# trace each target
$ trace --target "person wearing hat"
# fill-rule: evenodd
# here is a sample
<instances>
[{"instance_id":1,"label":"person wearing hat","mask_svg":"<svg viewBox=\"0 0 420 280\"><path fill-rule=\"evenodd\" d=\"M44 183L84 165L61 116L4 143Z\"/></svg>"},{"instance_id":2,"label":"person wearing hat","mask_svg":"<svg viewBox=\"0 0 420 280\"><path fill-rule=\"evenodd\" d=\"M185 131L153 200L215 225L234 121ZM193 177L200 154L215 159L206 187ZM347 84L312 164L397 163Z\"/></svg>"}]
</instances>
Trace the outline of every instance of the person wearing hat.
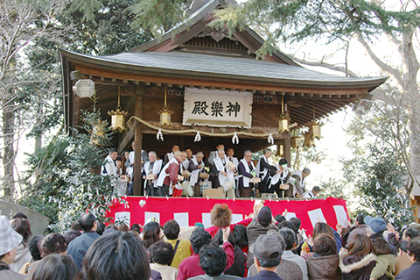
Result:
<instances>
[{"instance_id":1,"label":"person wearing hat","mask_svg":"<svg viewBox=\"0 0 420 280\"><path fill-rule=\"evenodd\" d=\"M26 277L15 272L10 269L10 264L13 263L17 253L17 249L18 245L23 241L23 237L15 231L12 228L7 217L3 215L0 215L0 279L15 280L21 280L26 279Z\"/></svg>"},{"instance_id":2,"label":"person wearing hat","mask_svg":"<svg viewBox=\"0 0 420 280\"><path fill-rule=\"evenodd\" d=\"M364 222L367 226L367 231L368 235L372 241L373 243L375 239L379 237L383 237L383 234L386 229L387 231L387 224L384 219L383 219L379 217L374 218L370 216L367 216L364 218ZM391 254L396 255L396 248L394 245L390 244Z\"/></svg>"},{"instance_id":3,"label":"person wearing hat","mask_svg":"<svg viewBox=\"0 0 420 280\"><path fill-rule=\"evenodd\" d=\"M265 234L271 229L278 230L280 229L274 224L275 222L272 215L271 209L267 206L263 206L260 210L254 211L252 216L252 220L247 227L248 245L250 246L255 243L255 242L260 235ZM250 252L248 256L247 265L248 269L252 265L254 261L252 252Z\"/></svg>"},{"instance_id":4,"label":"person wearing hat","mask_svg":"<svg viewBox=\"0 0 420 280\"><path fill-rule=\"evenodd\" d=\"M276 270L277 267L280 263L282 258L283 250L282 246L275 236L271 235L264 234L259 236L255 242L250 248L250 252L252 252L254 256L254 261L258 274L255 276L247 278L252 280L259 279L282 279L277 275Z\"/></svg>"}]
</instances>

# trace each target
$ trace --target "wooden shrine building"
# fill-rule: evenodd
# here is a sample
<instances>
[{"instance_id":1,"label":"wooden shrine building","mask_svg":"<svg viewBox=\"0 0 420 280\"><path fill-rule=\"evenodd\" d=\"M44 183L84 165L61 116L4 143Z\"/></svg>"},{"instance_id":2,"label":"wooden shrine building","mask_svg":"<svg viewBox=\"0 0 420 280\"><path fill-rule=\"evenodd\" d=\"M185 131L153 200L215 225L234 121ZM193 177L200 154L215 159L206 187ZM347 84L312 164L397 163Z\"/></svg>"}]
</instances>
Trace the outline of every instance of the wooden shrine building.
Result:
<instances>
[{"instance_id":1,"label":"wooden shrine building","mask_svg":"<svg viewBox=\"0 0 420 280\"><path fill-rule=\"evenodd\" d=\"M94 81L98 100L96 106L101 111L102 119L111 120L107 113L117 107L119 88L121 92L121 108L129 113L126 119L135 125L115 137L115 145L119 151L130 149L131 141L136 140L136 150L156 151L162 157L171 150L172 145L178 144L182 149L189 145L195 153L200 150L207 156L221 142L235 149L235 155L240 159L244 150L249 149L255 152L271 145L268 140L271 133L275 144L284 146L284 156L290 160L290 132L279 132L279 122L283 111L294 129L310 125L314 120L318 120L354 102L373 90L385 81L387 77L371 78L353 78L324 74L304 68L277 50L271 56L266 55L263 60L257 60L255 54L265 41L250 28L234 32L231 37L226 30L216 30L207 26L213 18L212 10L224 8L236 1L218 0L200 1L196 0L189 11L190 17L183 23L159 37L128 52L106 56L92 56L61 50L64 107L66 128L77 127L81 124L81 110L92 110L93 101L88 98L81 98L72 91L77 80L71 74L77 72L82 78ZM166 88L167 90L167 107L171 112L171 126L161 127L159 111L164 107ZM135 166L135 192L140 186L140 166ZM232 144L232 137L236 131L240 144ZM158 128L162 128L163 141L157 141ZM195 142L198 130L202 141ZM136 153L136 162L140 162L140 153Z\"/></svg>"}]
</instances>

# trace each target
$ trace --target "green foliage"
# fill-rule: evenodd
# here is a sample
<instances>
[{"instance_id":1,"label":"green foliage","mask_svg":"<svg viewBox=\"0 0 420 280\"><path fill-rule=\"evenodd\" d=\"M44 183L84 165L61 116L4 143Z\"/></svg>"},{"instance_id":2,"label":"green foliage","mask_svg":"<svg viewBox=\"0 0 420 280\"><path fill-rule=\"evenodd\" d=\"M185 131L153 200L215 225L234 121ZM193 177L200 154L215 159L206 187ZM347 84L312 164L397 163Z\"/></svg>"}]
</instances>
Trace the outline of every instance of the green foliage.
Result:
<instances>
[{"instance_id":1,"label":"green foliage","mask_svg":"<svg viewBox=\"0 0 420 280\"><path fill-rule=\"evenodd\" d=\"M82 131L92 132L92 126L96 124L99 118L99 112L95 110L91 112L83 112L84 124L79 130L73 130L74 136L61 136L55 139L48 145L29 156L28 164L30 168L28 172L27 181L34 180L33 184L27 187L19 203L49 217L51 221L50 228L55 231L63 231L69 228L72 222L88 209L102 220L112 198L112 188L109 177L92 172L101 167L107 154L106 146L110 144L112 133L106 125L104 132L104 136L100 138L100 146L91 144L91 134Z\"/></svg>"},{"instance_id":2,"label":"green foliage","mask_svg":"<svg viewBox=\"0 0 420 280\"><path fill-rule=\"evenodd\" d=\"M187 9L187 4L191 1L185 0L143 0L133 5L129 9L136 17L134 23L134 27L138 28L142 28L149 31L155 37L156 37L169 30L177 24L183 21L185 18L183 11Z\"/></svg>"}]
</instances>

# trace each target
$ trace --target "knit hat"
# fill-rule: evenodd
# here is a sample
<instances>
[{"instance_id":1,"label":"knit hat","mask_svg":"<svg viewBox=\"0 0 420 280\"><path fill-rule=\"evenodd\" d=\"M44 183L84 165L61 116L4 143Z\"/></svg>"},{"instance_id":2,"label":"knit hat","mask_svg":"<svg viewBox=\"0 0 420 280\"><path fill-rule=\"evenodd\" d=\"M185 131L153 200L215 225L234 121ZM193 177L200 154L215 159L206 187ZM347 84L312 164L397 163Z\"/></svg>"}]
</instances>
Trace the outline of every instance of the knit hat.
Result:
<instances>
[{"instance_id":1,"label":"knit hat","mask_svg":"<svg viewBox=\"0 0 420 280\"><path fill-rule=\"evenodd\" d=\"M22 242L23 238L20 234L13 230L7 217L3 215L0 215L0 255L3 255L11 251L15 248Z\"/></svg>"},{"instance_id":2,"label":"knit hat","mask_svg":"<svg viewBox=\"0 0 420 280\"><path fill-rule=\"evenodd\" d=\"M266 226L268 226L272 221L272 214L271 209L267 206L263 206L265 207L262 207L258 214L258 221L261 225Z\"/></svg>"},{"instance_id":3,"label":"knit hat","mask_svg":"<svg viewBox=\"0 0 420 280\"><path fill-rule=\"evenodd\" d=\"M374 218L370 216L366 216L364 219L365 224L371 228L373 232L378 233L386 230L386 226L387 224L384 219L380 218Z\"/></svg>"}]
</instances>

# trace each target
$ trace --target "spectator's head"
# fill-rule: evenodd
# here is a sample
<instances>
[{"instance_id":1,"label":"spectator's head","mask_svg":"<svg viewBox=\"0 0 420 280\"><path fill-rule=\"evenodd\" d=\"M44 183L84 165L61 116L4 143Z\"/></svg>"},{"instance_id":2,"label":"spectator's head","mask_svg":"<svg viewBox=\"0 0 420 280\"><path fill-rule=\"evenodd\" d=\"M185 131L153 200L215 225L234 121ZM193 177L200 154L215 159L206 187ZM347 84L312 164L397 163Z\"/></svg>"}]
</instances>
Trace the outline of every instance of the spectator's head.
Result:
<instances>
[{"instance_id":1,"label":"spectator's head","mask_svg":"<svg viewBox=\"0 0 420 280\"><path fill-rule=\"evenodd\" d=\"M257 219L260 225L267 227L272 221L272 215L271 208L267 206L263 206L260 210L258 214Z\"/></svg>"},{"instance_id":2,"label":"spectator's head","mask_svg":"<svg viewBox=\"0 0 420 280\"><path fill-rule=\"evenodd\" d=\"M118 226L118 231L127 232L130 230L128 226L126 224L122 223Z\"/></svg>"},{"instance_id":3,"label":"spectator's head","mask_svg":"<svg viewBox=\"0 0 420 280\"><path fill-rule=\"evenodd\" d=\"M141 230L140 226L138 225L140 224L134 223L131 227L131 231L135 231L140 234Z\"/></svg>"},{"instance_id":4,"label":"spectator's head","mask_svg":"<svg viewBox=\"0 0 420 280\"><path fill-rule=\"evenodd\" d=\"M406 241L400 241L396 248L397 248L398 251L398 255L403 255L403 253L407 253L408 243L410 242Z\"/></svg>"},{"instance_id":5,"label":"spectator's head","mask_svg":"<svg viewBox=\"0 0 420 280\"><path fill-rule=\"evenodd\" d=\"M247 247L248 243L248 240L246 231L246 227L242 225L235 225L235 226L232 231L233 236L235 241L235 245L236 245L241 248L243 248Z\"/></svg>"},{"instance_id":6,"label":"spectator's head","mask_svg":"<svg viewBox=\"0 0 420 280\"><path fill-rule=\"evenodd\" d=\"M66 280L71 280L75 279L75 278L78 273L78 269L75 263L71 257L67 255L51 254L42 259L36 267L33 274L32 279L35 280L51 280L55 279Z\"/></svg>"},{"instance_id":7,"label":"spectator's head","mask_svg":"<svg viewBox=\"0 0 420 280\"><path fill-rule=\"evenodd\" d=\"M292 217L289 221L295 226L296 230L295 232L297 233L299 230L301 226L301 221L300 219L296 217Z\"/></svg>"},{"instance_id":8,"label":"spectator's head","mask_svg":"<svg viewBox=\"0 0 420 280\"><path fill-rule=\"evenodd\" d=\"M223 245L223 230L221 229L219 229L214 237L213 236L212 243L217 246ZM229 242L233 245L235 245L235 242L234 237L232 232L230 232L228 239Z\"/></svg>"},{"instance_id":9,"label":"spectator's head","mask_svg":"<svg viewBox=\"0 0 420 280\"><path fill-rule=\"evenodd\" d=\"M92 214L90 213L86 213L79 218L79 223L81 227L84 232L95 231L96 231L97 227L96 217Z\"/></svg>"},{"instance_id":10,"label":"spectator's head","mask_svg":"<svg viewBox=\"0 0 420 280\"><path fill-rule=\"evenodd\" d=\"M282 221L286 221L286 218L282 215L279 214L275 216L274 219L279 223L284 222Z\"/></svg>"},{"instance_id":11,"label":"spectator's head","mask_svg":"<svg viewBox=\"0 0 420 280\"><path fill-rule=\"evenodd\" d=\"M320 256L327 256L337 254L337 246L334 238L327 234L320 234L314 241L314 253Z\"/></svg>"},{"instance_id":12,"label":"spectator's head","mask_svg":"<svg viewBox=\"0 0 420 280\"><path fill-rule=\"evenodd\" d=\"M86 280L108 279L119 280L148 280L150 276L150 268L148 256L145 248L141 243L140 239L130 232L125 233L116 231L98 238L88 250L83 260L83 275Z\"/></svg>"},{"instance_id":13,"label":"spectator's head","mask_svg":"<svg viewBox=\"0 0 420 280\"><path fill-rule=\"evenodd\" d=\"M118 157L115 159L116 166L119 168L121 168L122 164L122 158L120 156L116 156Z\"/></svg>"},{"instance_id":14,"label":"spectator's head","mask_svg":"<svg viewBox=\"0 0 420 280\"><path fill-rule=\"evenodd\" d=\"M370 216L366 216L364 219L365 224L368 226L367 230L370 235L376 234L380 235L386 230L386 226L387 224L384 219L377 217L378 218L373 218Z\"/></svg>"},{"instance_id":15,"label":"spectator's head","mask_svg":"<svg viewBox=\"0 0 420 280\"><path fill-rule=\"evenodd\" d=\"M234 155L234 149L232 148L228 148L227 153L226 153L228 157L233 157Z\"/></svg>"},{"instance_id":16,"label":"spectator's head","mask_svg":"<svg viewBox=\"0 0 420 280\"><path fill-rule=\"evenodd\" d=\"M143 240L146 246L146 248L148 248L155 243L161 240L159 235L160 233L160 227L158 223L156 222L150 222L146 224L143 229Z\"/></svg>"},{"instance_id":17,"label":"spectator's head","mask_svg":"<svg viewBox=\"0 0 420 280\"><path fill-rule=\"evenodd\" d=\"M97 222L97 227L96 231L98 235L102 235L105 229L105 224L101 222Z\"/></svg>"},{"instance_id":18,"label":"spectator's head","mask_svg":"<svg viewBox=\"0 0 420 280\"><path fill-rule=\"evenodd\" d=\"M224 250L217 246L203 246L200 250L199 254L200 256L200 265L203 270L207 275L212 276L217 276L221 274L225 270L227 263L227 256Z\"/></svg>"},{"instance_id":19,"label":"spectator's head","mask_svg":"<svg viewBox=\"0 0 420 280\"><path fill-rule=\"evenodd\" d=\"M229 226L230 226L232 217L232 212L230 208L229 208L227 204L215 204L210 213L211 218L211 222L214 226L223 228Z\"/></svg>"},{"instance_id":20,"label":"spectator's head","mask_svg":"<svg viewBox=\"0 0 420 280\"><path fill-rule=\"evenodd\" d=\"M149 161L151 162L155 162L157 158L157 156L156 152L152 151L151 150L148 154Z\"/></svg>"},{"instance_id":21,"label":"spectator's head","mask_svg":"<svg viewBox=\"0 0 420 280\"><path fill-rule=\"evenodd\" d=\"M416 237L408 243L407 252L407 254L409 258L413 263L416 262L420 262L420 237Z\"/></svg>"},{"instance_id":22,"label":"spectator's head","mask_svg":"<svg viewBox=\"0 0 420 280\"><path fill-rule=\"evenodd\" d=\"M24 214L25 213L19 212L13 216L12 219L13 220L19 218L27 219L28 221L28 217Z\"/></svg>"},{"instance_id":23,"label":"spectator's head","mask_svg":"<svg viewBox=\"0 0 420 280\"><path fill-rule=\"evenodd\" d=\"M31 237L28 242L28 248L33 260L36 261L41 259L42 257L41 258L40 246L38 245L42 244L43 236L41 235L37 235Z\"/></svg>"},{"instance_id":24,"label":"spectator's head","mask_svg":"<svg viewBox=\"0 0 420 280\"><path fill-rule=\"evenodd\" d=\"M305 167L302 172L302 177L305 178L310 175L311 171L310 169Z\"/></svg>"},{"instance_id":25,"label":"spectator's head","mask_svg":"<svg viewBox=\"0 0 420 280\"><path fill-rule=\"evenodd\" d=\"M406 241L410 241L415 238L419 236L420 236L420 232L416 229L409 227L404 231L403 236L403 240Z\"/></svg>"},{"instance_id":26,"label":"spectator's head","mask_svg":"<svg viewBox=\"0 0 420 280\"><path fill-rule=\"evenodd\" d=\"M23 238L20 234L13 230L7 217L3 215L0 215L0 245L1 243L0 250L0 261L2 261L9 265L13 262L15 258L17 253L17 249L18 245L22 242Z\"/></svg>"},{"instance_id":27,"label":"spectator's head","mask_svg":"<svg viewBox=\"0 0 420 280\"><path fill-rule=\"evenodd\" d=\"M281 222L278 226L280 229L284 228L288 228L292 230L296 233L297 231L296 227L289 221L285 221Z\"/></svg>"},{"instance_id":28,"label":"spectator's head","mask_svg":"<svg viewBox=\"0 0 420 280\"><path fill-rule=\"evenodd\" d=\"M13 229L23 237L22 243L25 244L26 244L28 240L32 235L31 229L31 225L29 221L27 219L23 218L16 218L11 221L11 225Z\"/></svg>"},{"instance_id":29,"label":"spectator's head","mask_svg":"<svg viewBox=\"0 0 420 280\"><path fill-rule=\"evenodd\" d=\"M365 224L364 219L365 218L364 214L361 214L357 215L355 224L360 225Z\"/></svg>"},{"instance_id":30,"label":"spectator's head","mask_svg":"<svg viewBox=\"0 0 420 280\"><path fill-rule=\"evenodd\" d=\"M314 186L312 190L312 192L314 195L315 196L316 196L320 193L321 189L319 186Z\"/></svg>"},{"instance_id":31,"label":"spectator's head","mask_svg":"<svg viewBox=\"0 0 420 280\"><path fill-rule=\"evenodd\" d=\"M175 253L173 248L171 244L163 241L158 241L149 248L149 250L151 254L151 258L152 262L163 265L170 265L174 256Z\"/></svg>"},{"instance_id":32,"label":"spectator's head","mask_svg":"<svg viewBox=\"0 0 420 280\"><path fill-rule=\"evenodd\" d=\"M279 229L279 232L281 236L282 236L286 244L285 250L288 251L292 250L296 244L296 235L294 231L286 227Z\"/></svg>"},{"instance_id":33,"label":"spectator's head","mask_svg":"<svg viewBox=\"0 0 420 280\"><path fill-rule=\"evenodd\" d=\"M173 240L178 239L178 238L180 231L180 227L177 221L173 220L169 220L164 224L163 231L165 235L168 240Z\"/></svg>"},{"instance_id":34,"label":"spectator's head","mask_svg":"<svg viewBox=\"0 0 420 280\"><path fill-rule=\"evenodd\" d=\"M115 148L111 148L110 150L109 148L109 155L111 158L111 159L115 161L117 159L118 155L118 153L116 149Z\"/></svg>"},{"instance_id":35,"label":"spectator's head","mask_svg":"<svg viewBox=\"0 0 420 280\"><path fill-rule=\"evenodd\" d=\"M382 237L378 237L373 241L373 245L376 251L378 256L381 255L386 255L391 253L390 247L387 241Z\"/></svg>"},{"instance_id":36,"label":"spectator's head","mask_svg":"<svg viewBox=\"0 0 420 280\"><path fill-rule=\"evenodd\" d=\"M73 222L71 226L71 228L72 230L83 231L82 227L80 225L79 221L77 220Z\"/></svg>"},{"instance_id":37,"label":"spectator's head","mask_svg":"<svg viewBox=\"0 0 420 280\"><path fill-rule=\"evenodd\" d=\"M67 244L71 244L69 243L74 240L74 239L82 234L80 231L74 230L69 230L65 232L63 236L64 236L65 239Z\"/></svg>"},{"instance_id":38,"label":"spectator's head","mask_svg":"<svg viewBox=\"0 0 420 280\"><path fill-rule=\"evenodd\" d=\"M220 149L224 150L225 147L223 143L219 143L216 147L216 150L220 150Z\"/></svg>"},{"instance_id":39,"label":"spectator's head","mask_svg":"<svg viewBox=\"0 0 420 280\"><path fill-rule=\"evenodd\" d=\"M273 268L277 267L280 263L283 252L283 249L275 236L271 235L264 234L259 236L254 244L250 247L250 251L254 254L254 262L258 271L265 268Z\"/></svg>"},{"instance_id":40,"label":"spectator's head","mask_svg":"<svg viewBox=\"0 0 420 280\"><path fill-rule=\"evenodd\" d=\"M173 154L174 153L178 151L180 151L180 147L177 145L173 145L172 150Z\"/></svg>"},{"instance_id":41,"label":"spectator's head","mask_svg":"<svg viewBox=\"0 0 420 280\"><path fill-rule=\"evenodd\" d=\"M315 224L312 235L313 239L315 240L318 235L323 234L327 234L334 238L334 236L332 228L327 224L322 222L319 222Z\"/></svg>"},{"instance_id":42,"label":"spectator's head","mask_svg":"<svg viewBox=\"0 0 420 280\"><path fill-rule=\"evenodd\" d=\"M40 249L42 259L43 258L50 254L62 254L66 253L67 249L67 244L65 239L64 236L59 233L51 233L44 237L43 241L42 241Z\"/></svg>"},{"instance_id":43,"label":"spectator's head","mask_svg":"<svg viewBox=\"0 0 420 280\"><path fill-rule=\"evenodd\" d=\"M348 256L352 255L355 256L359 255L364 256L369 254L372 253L376 255L376 251L370 238L363 234L355 234L351 239L349 242L348 251L346 255Z\"/></svg>"},{"instance_id":44,"label":"spectator's head","mask_svg":"<svg viewBox=\"0 0 420 280\"><path fill-rule=\"evenodd\" d=\"M194 253L198 254L201 248L205 245L206 245L210 244L211 240L211 235L202 228L196 228L192 233L191 237L190 238L191 245Z\"/></svg>"}]
</instances>

